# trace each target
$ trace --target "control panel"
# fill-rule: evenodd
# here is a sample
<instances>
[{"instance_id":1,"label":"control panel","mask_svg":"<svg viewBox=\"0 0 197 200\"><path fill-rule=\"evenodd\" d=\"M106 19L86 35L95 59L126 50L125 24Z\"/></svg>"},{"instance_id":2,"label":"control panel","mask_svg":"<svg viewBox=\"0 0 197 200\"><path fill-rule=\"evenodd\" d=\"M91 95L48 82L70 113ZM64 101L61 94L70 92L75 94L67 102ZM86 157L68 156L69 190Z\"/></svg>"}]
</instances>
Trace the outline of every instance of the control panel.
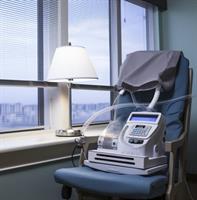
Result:
<instances>
[{"instance_id":1,"label":"control panel","mask_svg":"<svg viewBox=\"0 0 197 200\"><path fill-rule=\"evenodd\" d=\"M143 144L145 139L149 138L154 132L156 128L157 127L161 116L160 113L146 112L137 112L139 113L132 112L124 128L123 127L123 132L122 132L124 136L123 137L125 142L131 144Z\"/></svg>"},{"instance_id":2,"label":"control panel","mask_svg":"<svg viewBox=\"0 0 197 200\"><path fill-rule=\"evenodd\" d=\"M132 128L131 133L128 135L133 136L144 137L148 137L147 136L151 128L151 126L145 125L134 125Z\"/></svg>"}]
</instances>

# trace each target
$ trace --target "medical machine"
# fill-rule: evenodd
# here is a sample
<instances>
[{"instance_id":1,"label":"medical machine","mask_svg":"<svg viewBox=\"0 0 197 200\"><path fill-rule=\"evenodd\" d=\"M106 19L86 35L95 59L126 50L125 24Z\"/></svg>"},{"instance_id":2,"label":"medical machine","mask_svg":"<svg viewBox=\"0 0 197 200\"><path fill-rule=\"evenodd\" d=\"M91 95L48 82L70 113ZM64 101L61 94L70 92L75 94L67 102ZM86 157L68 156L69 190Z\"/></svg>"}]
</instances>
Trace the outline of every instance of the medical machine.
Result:
<instances>
[{"instance_id":1,"label":"medical machine","mask_svg":"<svg viewBox=\"0 0 197 200\"><path fill-rule=\"evenodd\" d=\"M85 165L96 169L111 172L123 174L136 174L147 175L163 169L167 167L167 159L164 153L164 138L165 122L164 118L161 113L153 112L132 112L129 117L118 138L113 140L112 145L113 149L106 149L102 147L102 143L104 138L101 135L98 140L98 150L92 150L88 152L88 160L85 160Z\"/></svg>"},{"instance_id":2,"label":"medical machine","mask_svg":"<svg viewBox=\"0 0 197 200\"><path fill-rule=\"evenodd\" d=\"M107 133L103 135L98 138L98 146L97 150L90 150L88 153L88 160L83 161L85 165L98 170L122 174L135 174L146 175L151 174L164 169L167 167L167 158L165 154L164 147L165 120L161 113L148 111L142 112L132 112L128 118L126 123L122 129L119 135L111 133ZM153 108L157 101L160 93L157 87L154 97L148 107L149 108Z\"/></svg>"},{"instance_id":3,"label":"medical machine","mask_svg":"<svg viewBox=\"0 0 197 200\"><path fill-rule=\"evenodd\" d=\"M88 160L85 160L84 165L103 171L125 174L133 174L148 175L162 170L167 167L167 158L164 151L164 136L166 128L164 116L158 112L154 112L155 106L159 98L161 91L170 91L173 87L176 76L176 67L180 56L180 52L176 52L160 52L156 54L153 52L138 52L129 54L122 66L117 84L117 88L120 92L119 95L123 95L125 91L130 94L133 104L136 104L136 109L133 109L128 118L122 129L118 129L115 125L113 128L107 127L108 130L104 131L103 136L100 136L98 140L98 146L97 150L92 150L88 152ZM147 90L152 90L155 89L155 93L151 101L147 107L138 105L136 92L140 92L141 95ZM119 123L117 119L113 124ZM123 111L120 115L124 116ZM140 110L142 112L134 112Z\"/></svg>"}]
</instances>

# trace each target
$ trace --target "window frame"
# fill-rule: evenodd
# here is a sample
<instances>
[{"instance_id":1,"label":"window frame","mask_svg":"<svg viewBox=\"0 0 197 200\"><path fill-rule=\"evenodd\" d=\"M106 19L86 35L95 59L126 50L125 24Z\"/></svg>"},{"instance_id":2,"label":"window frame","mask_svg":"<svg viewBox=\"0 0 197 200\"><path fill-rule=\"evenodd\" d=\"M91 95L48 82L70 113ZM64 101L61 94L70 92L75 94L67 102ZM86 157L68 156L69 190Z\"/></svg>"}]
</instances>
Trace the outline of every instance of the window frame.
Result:
<instances>
[{"instance_id":1,"label":"window frame","mask_svg":"<svg viewBox=\"0 0 197 200\"><path fill-rule=\"evenodd\" d=\"M37 76L38 80L43 80L44 78L44 40L43 38L44 36L43 13L44 15L43 6L43 1L41 1L37 0L37 37L37 55L38 59L37 68L38 72ZM44 124L44 89L42 88L38 88L38 126L43 126Z\"/></svg>"},{"instance_id":2,"label":"window frame","mask_svg":"<svg viewBox=\"0 0 197 200\"><path fill-rule=\"evenodd\" d=\"M59 86L58 83L54 83L43 81L45 75L48 69L44 69L44 65L43 26L43 1L38 1L38 20L38 29L38 81L24 80L16 80L0 79L0 86L34 87L38 88L38 114L39 112L38 121L38 127L33 128L33 130L38 130L47 128L46 120L49 124L49 128L52 128L48 119L49 117L47 112L49 112L51 104L50 100L52 93L47 94L44 92L44 88L51 88L56 91ZM121 47L122 49L121 38L121 2L119 1L109 0L109 36L110 58L110 85L99 85L77 84L72 84L72 89L77 89L101 91L110 91L110 103L112 104L115 98L115 91L113 85L115 85L119 73L122 60L122 54ZM152 6L146 7L147 11L147 15L148 31L152 30L153 31L148 33L147 41L149 41L154 44L147 46L148 50L159 50L159 32L158 9ZM68 44L68 12L64 12L68 9L68 1L58 1L58 28L58 32L57 45L62 46ZM32 127L31 129L22 129L18 130L12 129L6 132L27 131L32 131ZM137 5L139 5L139 0L126 0ZM72 117L71 113L67 113L63 116L69 115ZM144 5L140 4L140 6L144 7ZM70 106L72 106L72 102L70 102ZM0 133L6 133L4 131ZM67 98L66 93L65 96ZM70 109L71 112L73 111ZM43 124L44 126L40 125Z\"/></svg>"}]
</instances>

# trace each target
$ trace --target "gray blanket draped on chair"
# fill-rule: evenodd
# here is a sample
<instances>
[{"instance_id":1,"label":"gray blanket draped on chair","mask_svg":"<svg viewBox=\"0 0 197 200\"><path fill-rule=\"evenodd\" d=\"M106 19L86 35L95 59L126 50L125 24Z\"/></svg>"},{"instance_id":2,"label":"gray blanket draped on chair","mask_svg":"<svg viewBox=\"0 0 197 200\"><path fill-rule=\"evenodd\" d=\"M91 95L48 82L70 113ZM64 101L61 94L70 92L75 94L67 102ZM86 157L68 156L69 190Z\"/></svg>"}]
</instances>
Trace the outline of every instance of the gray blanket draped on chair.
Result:
<instances>
[{"instance_id":1,"label":"gray blanket draped on chair","mask_svg":"<svg viewBox=\"0 0 197 200\"><path fill-rule=\"evenodd\" d=\"M127 57L125 61L122 65L117 87L119 90L122 89L133 91L147 90L155 88L159 83L163 90L169 91L173 87L176 75L176 67L178 63L180 57L181 51L138 51L127 55Z\"/></svg>"}]
</instances>

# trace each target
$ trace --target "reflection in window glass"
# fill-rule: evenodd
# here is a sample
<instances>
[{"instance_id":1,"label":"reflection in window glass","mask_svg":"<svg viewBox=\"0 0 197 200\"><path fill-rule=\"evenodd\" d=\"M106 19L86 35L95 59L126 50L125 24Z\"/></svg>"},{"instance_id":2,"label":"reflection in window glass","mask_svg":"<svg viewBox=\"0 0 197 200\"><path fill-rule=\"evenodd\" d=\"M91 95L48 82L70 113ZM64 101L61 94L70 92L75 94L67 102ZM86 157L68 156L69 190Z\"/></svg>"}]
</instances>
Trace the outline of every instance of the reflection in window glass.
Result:
<instances>
[{"instance_id":1,"label":"reflection in window glass","mask_svg":"<svg viewBox=\"0 0 197 200\"><path fill-rule=\"evenodd\" d=\"M74 45L78 45L83 46L86 48L96 70L99 79L94 81L82 82L87 84L110 85L110 68L109 45L109 4L108 0L68 0L68 31L69 41ZM80 124L84 122L94 113L110 104L110 92L94 91L84 91L76 90L73 91L72 106L72 119L73 124ZM104 121L109 120L109 114L97 119L97 121Z\"/></svg>"},{"instance_id":2,"label":"reflection in window glass","mask_svg":"<svg viewBox=\"0 0 197 200\"><path fill-rule=\"evenodd\" d=\"M91 116L96 112L100 110L109 106L110 106L109 100L110 98L110 92L104 91L90 91L88 92L84 90L73 90L72 93L72 123L75 124L81 124L83 123ZM108 121L110 118L110 112L107 112L97 117L96 120L93 121L93 123L97 122L101 122Z\"/></svg>"},{"instance_id":3,"label":"reflection in window glass","mask_svg":"<svg viewBox=\"0 0 197 200\"><path fill-rule=\"evenodd\" d=\"M122 58L123 62L125 58L127 54L135 51L142 50L146 50L147 48L146 28L146 9L137 5L131 3L125 0L121 0L121 22L122 28L121 26L122 42Z\"/></svg>"}]
</instances>

